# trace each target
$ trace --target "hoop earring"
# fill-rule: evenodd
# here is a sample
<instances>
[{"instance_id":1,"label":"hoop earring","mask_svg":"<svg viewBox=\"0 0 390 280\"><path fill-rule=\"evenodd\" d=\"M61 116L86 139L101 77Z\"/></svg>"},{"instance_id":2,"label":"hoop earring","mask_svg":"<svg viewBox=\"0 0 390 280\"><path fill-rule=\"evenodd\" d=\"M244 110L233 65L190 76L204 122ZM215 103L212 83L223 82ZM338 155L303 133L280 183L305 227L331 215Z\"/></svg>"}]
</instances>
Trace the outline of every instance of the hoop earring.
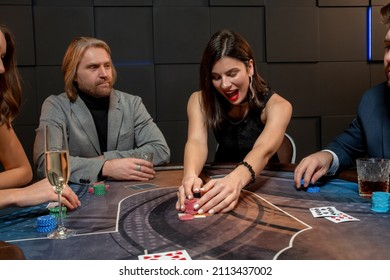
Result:
<instances>
[{"instance_id":1,"label":"hoop earring","mask_svg":"<svg viewBox=\"0 0 390 280\"><path fill-rule=\"evenodd\" d=\"M255 92L253 88L253 77L251 76L249 76L249 80L250 80L249 86L250 96L252 100L255 98Z\"/></svg>"}]
</instances>

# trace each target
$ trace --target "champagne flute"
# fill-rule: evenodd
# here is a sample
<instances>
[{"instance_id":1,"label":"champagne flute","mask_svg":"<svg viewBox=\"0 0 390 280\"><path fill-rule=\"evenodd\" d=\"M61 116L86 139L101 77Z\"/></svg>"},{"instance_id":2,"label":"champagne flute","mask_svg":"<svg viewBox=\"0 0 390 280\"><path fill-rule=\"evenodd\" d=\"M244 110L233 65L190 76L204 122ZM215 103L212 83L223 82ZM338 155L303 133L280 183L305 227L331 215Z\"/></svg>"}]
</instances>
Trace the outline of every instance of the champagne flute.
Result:
<instances>
[{"instance_id":1,"label":"champagne flute","mask_svg":"<svg viewBox=\"0 0 390 280\"><path fill-rule=\"evenodd\" d=\"M56 230L48 234L47 238L54 239L65 239L76 234L76 230L67 229L64 225L61 198L63 189L68 182L68 179L70 175L69 156L67 137L65 126L61 124L47 124L44 131L45 139L45 169L48 180L58 195L58 204L59 208L58 225Z\"/></svg>"}]
</instances>

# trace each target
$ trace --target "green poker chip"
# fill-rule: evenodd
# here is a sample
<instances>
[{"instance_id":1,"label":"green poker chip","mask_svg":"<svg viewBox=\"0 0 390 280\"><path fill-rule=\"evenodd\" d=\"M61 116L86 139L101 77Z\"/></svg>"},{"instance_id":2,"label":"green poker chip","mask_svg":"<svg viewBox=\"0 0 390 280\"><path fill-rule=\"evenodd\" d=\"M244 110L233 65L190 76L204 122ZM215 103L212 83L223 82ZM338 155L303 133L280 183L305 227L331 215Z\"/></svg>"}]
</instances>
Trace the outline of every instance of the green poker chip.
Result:
<instances>
[{"instance_id":1,"label":"green poker chip","mask_svg":"<svg viewBox=\"0 0 390 280\"><path fill-rule=\"evenodd\" d=\"M52 215L56 217L57 219L59 216L59 207L57 206L55 207L53 207L49 209L50 215ZM65 218L66 216L67 208L64 206L62 206L62 217Z\"/></svg>"},{"instance_id":2,"label":"green poker chip","mask_svg":"<svg viewBox=\"0 0 390 280\"><path fill-rule=\"evenodd\" d=\"M103 184L97 184L93 186L93 191L94 195L101 196L101 195L105 195L107 193L106 188L107 187Z\"/></svg>"}]
</instances>

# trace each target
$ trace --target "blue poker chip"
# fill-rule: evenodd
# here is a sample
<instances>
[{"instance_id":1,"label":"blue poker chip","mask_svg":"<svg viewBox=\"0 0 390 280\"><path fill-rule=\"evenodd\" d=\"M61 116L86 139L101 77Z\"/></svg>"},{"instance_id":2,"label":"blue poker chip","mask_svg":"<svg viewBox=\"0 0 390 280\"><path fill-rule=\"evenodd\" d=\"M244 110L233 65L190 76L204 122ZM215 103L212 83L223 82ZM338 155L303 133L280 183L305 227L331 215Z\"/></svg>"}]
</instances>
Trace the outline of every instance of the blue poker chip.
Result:
<instances>
[{"instance_id":1,"label":"blue poker chip","mask_svg":"<svg viewBox=\"0 0 390 280\"><path fill-rule=\"evenodd\" d=\"M55 230L56 228L56 226L40 226L36 228L36 231L40 233L48 233Z\"/></svg>"},{"instance_id":2,"label":"blue poker chip","mask_svg":"<svg viewBox=\"0 0 390 280\"><path fill-rule=\"evenodd\" d=\"M46 216L41 216L37 218L37 227L52 227L57 225L57 220L55 216L51 215L44 215Z\"/></svg>"},{"instance_id":3,"label":"blue poker chip","mask_svg":"<svg viewBox=\"0 0 390 280\"><path fill-rule=\"evenodd\" d=\"M371 210L375 212L382 213L384 213L390 211L390 194L386 192L373 192L372 194L371 203L372 201L372 206Z\"/></svg>"},{"instance_id":4,"label":"blue poker chip","mask_svg":"<svg viewBox=\"0 0 390 280\"><path fill-rule=\"evenodd\" d=\"M308 187L306 191L310 193L316 193L320 192L320 187L316 186L310 186L312 187Z\"/></svg>"}]
</instances>

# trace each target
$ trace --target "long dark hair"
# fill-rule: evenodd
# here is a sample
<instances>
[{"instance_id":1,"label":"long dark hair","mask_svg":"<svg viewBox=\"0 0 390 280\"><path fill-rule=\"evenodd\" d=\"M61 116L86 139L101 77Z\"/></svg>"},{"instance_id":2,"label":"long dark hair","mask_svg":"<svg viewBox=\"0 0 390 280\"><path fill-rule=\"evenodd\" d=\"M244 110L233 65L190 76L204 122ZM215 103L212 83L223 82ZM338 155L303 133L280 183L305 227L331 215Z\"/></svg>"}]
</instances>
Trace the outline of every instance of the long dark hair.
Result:
<instances>
[{"instance_id":1,"label":"long dark hair","mask_svg":"<svg viewBox=\"0 0 390 280\"><path fill-rule=\"evenodd\" d=\"M250 45L241 35L230 30L220 30L211 37L203 53L200 66L200 86L202 97L202 107L206 116L206 124L208 128L218 128L223 119L224 110L227 106L226 101L217 91L213 86L211 73L214 65L217 61L223 57L230 57L242 61L248 68L249 64L248 64L251 59L253 63L254 74L252 78L251 87L254 92L252 94L254 98L248 98L249 109L259 108L263 106L262 101L264 98L265 93L269 91L268 86L261 76L256 72L255 61Z\"/></svg>"},{"instance_id":2,"label":"long dark hair","mask_svg":"<svg viewBox=\"0 0 390 280\"><path fill-rule=\"evenodd\" d=\"M15 45L13 37L10 31L4 26L0 26L0 32L4 35L6 43L7 49L6 53L2 60L4 65L5 71L3 74L0 74L0 125L6 124L10 128L12 122L18 113L21 103L22 90L20 80L20 76L16 64L16 60Z\"/></svg>"}]
</instances>

